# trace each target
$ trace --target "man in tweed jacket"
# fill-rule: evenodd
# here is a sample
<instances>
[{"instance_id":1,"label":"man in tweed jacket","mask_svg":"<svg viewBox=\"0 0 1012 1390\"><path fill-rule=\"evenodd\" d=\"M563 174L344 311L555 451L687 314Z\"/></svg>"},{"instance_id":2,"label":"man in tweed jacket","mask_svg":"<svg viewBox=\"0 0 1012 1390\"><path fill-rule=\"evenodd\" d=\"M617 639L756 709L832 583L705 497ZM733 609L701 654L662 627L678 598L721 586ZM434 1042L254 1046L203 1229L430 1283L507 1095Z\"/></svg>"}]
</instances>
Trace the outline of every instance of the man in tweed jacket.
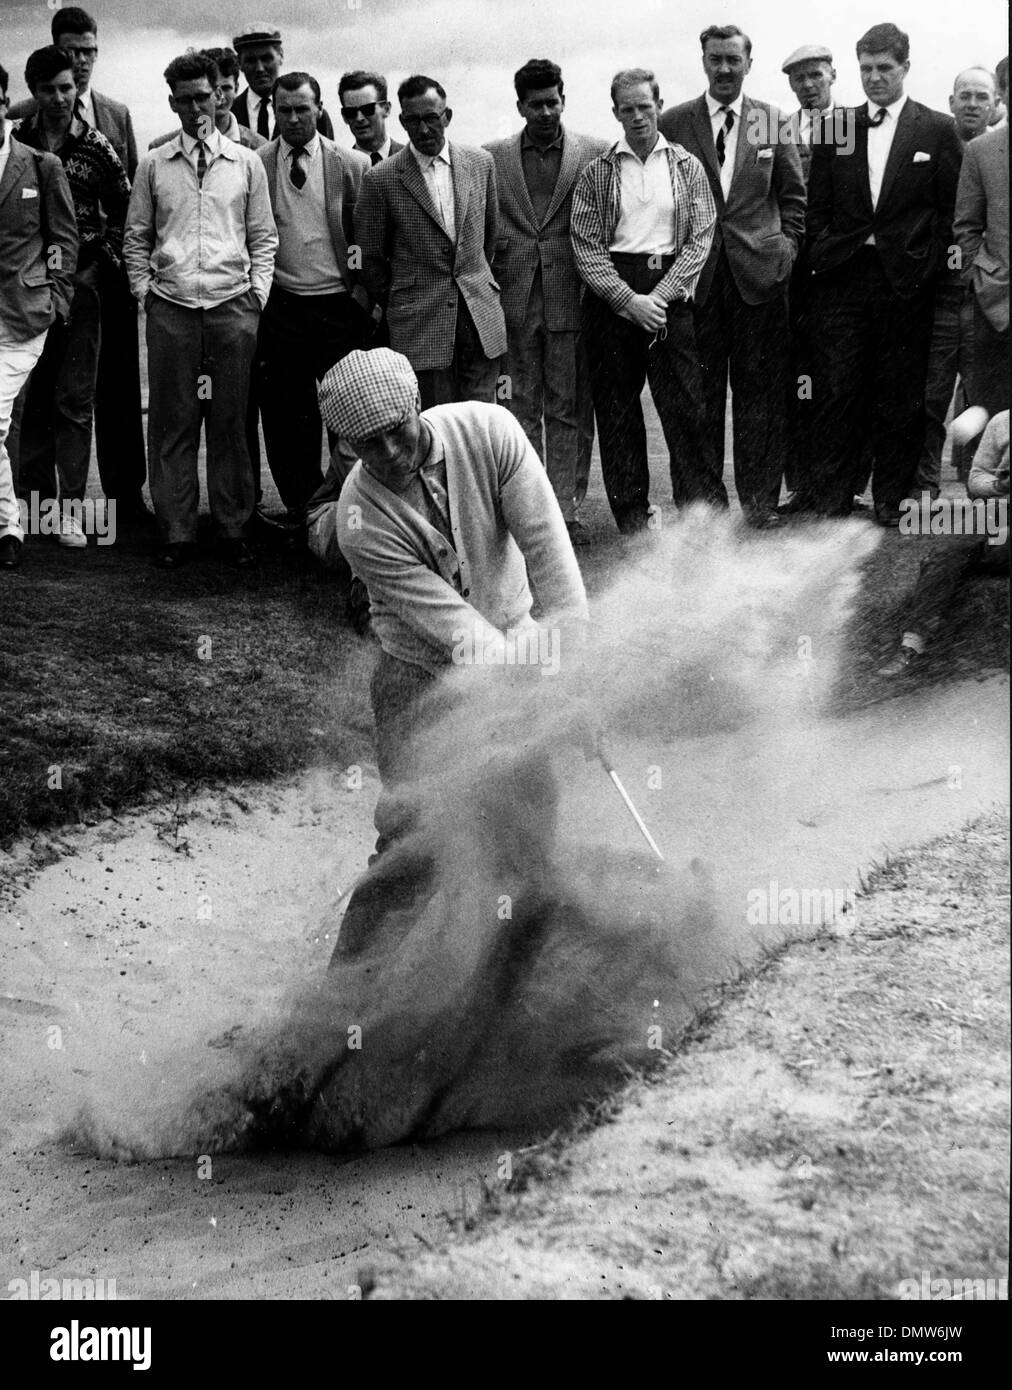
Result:
<instances>
[{"instance_id":1,"label":"man in tweed jacket","mask_svg":"<svg viewBox=\"0 0 1012 1390\"><path fill-rule=\"evenodd\" d=\"M447 142L445 132L452 117L443 88L431 78L413 75L400 85L401 123L411 139L409 146L367 171L355 215L355 231L362 254L361 277L366 289L385 311L392 348L407 357L417 375L423 408L459 400L495 402L501 359L508 345L499 289L490 266L497 232L496 182L492 157L485 151Z\"/></svg>"},{"instance_id":2,"label":"man in tweed jacket","mask_svg":"<svg viewBox=\"0 0 1012 1390\"><path fill-rule=\"evenodd\" d=\"M565 101L561 69L546 60L531 60L514 75L518 109L526 124L517 135L485 145L495 161L500 225L493 269L501 285L509 345L510 406L545 465L574 543L584 538L576 515L580 478L585 488L593 440L593 409L580 324L582 285L576 271L570 240L570 216L574 183L587 164L607 150L607 142L578 134L562 126Z\"/></svg>"},{"instance_id":3,"label":"man in tweed jacket","mask_svg":"<svg viewBox=\"0 0 1012 1390\"><path fill-rule=\"evenodd\" d=\"M669 450L673 499L680 505L696 500L726 504L719 461L708 447L701 402L703 393L690 302L710 250L716 213L704 171L696 159L658 134L657 122L662 104L654 74L640 68L617 73L612 85L613 110L626 135L584 170L573 195L571 234L577 271L590 292L584 298L583 319L606 492L620 531L631 533L647 527L650 514L646 437L640 395L648 379Z\"/></svg>"}]
</instances>

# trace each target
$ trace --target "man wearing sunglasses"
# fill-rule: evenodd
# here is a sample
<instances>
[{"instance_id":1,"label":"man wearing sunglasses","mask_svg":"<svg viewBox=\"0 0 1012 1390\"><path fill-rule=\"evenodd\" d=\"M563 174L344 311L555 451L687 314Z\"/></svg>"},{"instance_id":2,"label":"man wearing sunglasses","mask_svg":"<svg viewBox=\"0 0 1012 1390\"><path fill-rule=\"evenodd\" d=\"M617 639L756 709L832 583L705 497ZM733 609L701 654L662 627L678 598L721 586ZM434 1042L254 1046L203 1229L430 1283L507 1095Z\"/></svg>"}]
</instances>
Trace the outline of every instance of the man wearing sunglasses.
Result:
<instances>
[{"instance_id":1,"label":"man wearing sunglasses","mask_svg":"<svg viewBox=\"0 0 1012 1390\"><path fill-rule=\"evenodd\" d=\"M354 148L367 156L373 166L401 150L405 147L387 134L386 125L392 106L387 97L387 81L379 73L355 71L342 75L338 89L342 117L354 139Z\"/></svg>"},{"instance_id":2,"label":"man wearing sunglasses","mask_svg":"<svg viewBox=\"0 0 1012 1390\"><path fill-rule=\"evenodd\" d=\"M500 363L508 345L499 290L490 266L497 235L497 194L493 159L486 151L447 142L446 131L453 117L443 88L434 79L415 74L399 86L400 122L411 140L407 148L367 170L355 214L355 231L362 253L362 282L385 314L391 348L409 359L418 379L422 408L460 400L496 401Z\"/></svg>"}]
</instances>

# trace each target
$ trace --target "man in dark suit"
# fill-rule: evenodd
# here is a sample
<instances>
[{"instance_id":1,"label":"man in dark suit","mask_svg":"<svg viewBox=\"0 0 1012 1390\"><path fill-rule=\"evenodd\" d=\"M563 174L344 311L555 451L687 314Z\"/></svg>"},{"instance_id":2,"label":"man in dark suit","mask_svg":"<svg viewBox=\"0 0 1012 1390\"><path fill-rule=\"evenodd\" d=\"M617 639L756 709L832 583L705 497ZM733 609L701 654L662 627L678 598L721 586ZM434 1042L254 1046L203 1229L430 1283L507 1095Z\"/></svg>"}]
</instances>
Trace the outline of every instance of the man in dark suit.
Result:
<instances>
[{"instance_id":1,"label":"man in dark suit","mask_svg":"<svg viewBox=\"0 0 1012 1390\"><path fill-rule=\"evenodd\" d=\"M14 401L42 353L51 325L66 325L69 318L78 245L76 222L69 185L60 158L11 140L6 121L8 74L0 65L0 570L15 570L20 562L23 531L6 444Z\"/></svg>"},{"instance_id":2,"label":"man in dark suit","mask_svg":"<svg viewBox=\"0 0 1012 1390\"><path fill-rule=\"evenodd\" d=\"M814 145L809 188L809 255L814 276L816 436L812 486L816 509L835 516L851 511L863 438L869 433L874 454L873 491L876 519L887 527L899 524L899 504L912 485L924 436L924 391L936 285L951 246L953 209L962 151L952 119L907 98L903 87L909 67L909 39L893 24L876 25L856 43L860 75L869 102L846 114L844 142L827 137Z\"/></svg>"},{"instance_id":3,"label":"man in dark suit","mask_svg":"<svg viewBox=\"0 0 1012 1390\"><path fill-rule=\"evenodd\" d=\"M493 158L485 151L447 142L446 129L452 118L443 87L433 79L415 74L399 86L400 120L411 141L406 149L370 169L364 178L355 220L356 237L362 253L362 280L374 301L384 309L392 348L408 358L418 377L423 408L458 400L496 401L500 361L508 346L499 288L491 268L497 233L497 194Z\"/></svg>"},{"instance_id":4,"label":"man in dark suit","mask_svg":"<svg viewBox=\"0 0 1012 1390\"><path fill-rule=\"evenodd\" d=\"M354 149L366 155L373 166L403 149L403 144L391 138L386 129L391 109L386 78L378 73L359 70L342 74L338 89L342 117L354 139Z\"/></svg>"},{"instance_id":5,"label":"man in dark suit","mask_svg":"<svg viewBox=\"0 0 1012 1390\"><path fill-rule=\"evenodd\" d=\"M546 60L531 60L514 75L518 110L526 122L522 132L484 146L495 159L500 225L493 270L500 283L509 343L510 407L545 464L573 542L582 544L585 535L577 517L577 482L582 462L588 467L593 438L593 406L580 321L583 287L576 270L569 233L573 188L584 167L608 148L605 141L575 133L561 125L565 102L562 74L557 65Z\"/></svg>"},{"instance_id":6,"label":"man in dark suit","mask_svg":"<svg viewBox=\"0 0 1012 1390\"><path fill-rule=\"evenodd\" d=\"M280 31L261 24L253 24L232 39L248 87L236 98L232 110L239 124L253 130L263 138L270 140L276 136L273 102L274 85L282 71L283 45ZM318 131L328 139L334 139L334 130L329 115L321 108Z\"/></svg>"},{"instance_id":7,"label":"man in dark suit","mask_svg":"<svg viewBox=\"0 0 1012 1390\"><path fill-rule=\"evenodd\" d=\"M728 376L732 391L735 485L746 520L755 527L775 526L786 442L790 362L786 292L803 233L806 194L796 143L780 136L787 119L774 107L745 96L741 88L751 65L751 41L738 27L710 25L700 36L708 92L663 114L659 128L666 138L694 154L706 169L718 214L711 252L695 292L696 337L703 371L708 429L717 459L723 459Z\"/></svg>"},{"instance_id":8,"label":"man in dark suit","mask_svg":"<svg viewBox=\"0 0 1012 1390\"><path fill-rule=\"evenodd\" d=\"M100 265L98 289L101 313L101 344L95 395L95 442L100 479L106 497L117 501L117 523L121 525L149 516L142 499L146 468L139 365L138 311L122 268L105 261ZM76 116L107 138L131 182L138 164L136 142L129 108L95 90L91 84L98 53L98 26L96 20L80 7L57 8L51 22L52 42L72 54L74 79L77 87ZM38 108L33 98L10 109L10 119L34 117Z\"/></svg>"}]
</instances>

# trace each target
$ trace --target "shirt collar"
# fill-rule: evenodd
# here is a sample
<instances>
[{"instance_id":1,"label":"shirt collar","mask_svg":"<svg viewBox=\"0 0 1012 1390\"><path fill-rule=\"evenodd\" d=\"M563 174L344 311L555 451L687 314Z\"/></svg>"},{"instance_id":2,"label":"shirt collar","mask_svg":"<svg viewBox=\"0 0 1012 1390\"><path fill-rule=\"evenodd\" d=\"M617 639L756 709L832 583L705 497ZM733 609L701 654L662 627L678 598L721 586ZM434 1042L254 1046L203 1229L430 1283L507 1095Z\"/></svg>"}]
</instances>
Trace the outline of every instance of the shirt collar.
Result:
<instances>
[{"instance_id":1,"label":"shirt collar","mask_svg":"<svg viewBox=\"0 0 1012 1390\"><path fill-rule=\"evenodd\" d=\"M525 124L522 132L521 143L522 150L531 149L537 149L539 152L550 149L557 149L561 151L563 147L565 133L564 128L560 128L560 133L549 145L545 146L539 145L532 139Z\"/></svg>"},{"instance_id":2,"label":"shirt collar","mask_svg":"<svg viewBox=\"0 0 1012 1390\"><path fill-rule=\"evenodd\" d=\"M441 162L452 168L450 156L450 143L446 141L438 155L432 156L425 155L417 150L413 143L408 144L411 152L422 170L430 168L436 161Z\"/></svg>"},{"instance_id":3,"label":"shirt collar","mask_svg":"<svg viewBox=\"0 0 1012 1390\"><path fill-rule=\"evenodd\" d=\"M896 101L885 107L881 107L879 103L868 101L868 111L869 119L873 119L880 109L887 110L894 120L898 120L904 105L908 99L905 92Z\"/></svg>"},{"instance_id":4,"label":"shirt collar","mask_svg":"<svg viewBox=\"0 0 1012 1390\"><path fill-rule=\"evenodd\" d=\"M204 141L205 147L209 153L216 155L223 155L229 158L235 157L230 147L231 142L223 138L220 132L216 128ZM181 148L186 155L193 156L198 142L196 138L190 136L184 131L180 131Z\"/></svg>"},{"instance_id":5,"label":"shirt collar","mask_svg":"<svg viewBox=\"0 0 1012 1390\"><path fill-rule=\"evenodd\" d=\"M314 134L312 138L306 145L304 149L310 162L316 159L316 153L319 148L319 141L318 134ZM280 141L282 156L290 162L295 154L295 147L292 146L281 136Z\"/></svg>"},{"instance_id":6,"label":"shirt collar","mask_svg":"<svg viewBox=\"0 0 1012 1390\"><path fill-rule=\"evenodd\" d=\"M390 149L392 137L388 136L377 152L383 160L390 158ZM353 147L356 151L365 155L371 159L372 151L364 149L357 142Z\"/></svg>"},{"instance_id":7,"label":"shirt collar","mask_svg":"<svg viewBox=\"0 0 1012 1390\"><path fill-rule=\"evenodd\" d=\"M638 160L641 159L629 144L624 134L617 142L615 149L618 155L626 154ZM647 156L647 160L660 151L672 148L663 134L658 131L657 140L654 146Z\"/></svg>"},{"instance_id":8,"label":"shirt collar","mask_svg":"<svg viewBox=\"0 0 1012 1390\"><path fill-rule=\"evenodd\" d=\"M720 112L722 106L728 106L740 123L744 94L742 90L734 102L728 103L723 103L713 98L708 91L705 96L711 120Z\"/></svg>"}]
</instances>

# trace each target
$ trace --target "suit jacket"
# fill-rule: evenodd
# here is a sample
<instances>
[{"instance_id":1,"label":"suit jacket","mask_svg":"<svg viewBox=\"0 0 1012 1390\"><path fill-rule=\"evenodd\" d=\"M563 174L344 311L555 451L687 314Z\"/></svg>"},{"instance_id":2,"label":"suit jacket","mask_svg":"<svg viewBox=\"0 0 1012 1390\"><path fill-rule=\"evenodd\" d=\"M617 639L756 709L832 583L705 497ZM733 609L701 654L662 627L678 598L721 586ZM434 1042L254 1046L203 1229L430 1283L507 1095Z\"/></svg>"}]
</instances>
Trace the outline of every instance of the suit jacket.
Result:
<instances>
[{"instance_id":1,"label":"suit jacket","mask_svg":"<svg viewBox=\"0 0 1012 1390\"><path fill-rule=\"evenodd\" d=\"M92 89L95 128L110 141L132 184L138 163L137 147L130 113L128 107ZM8 111L8 121L14 121L26 117L34 117L37 112L37 103L33 97L19 103Z\"/></svg>"},{"instance_id":2,"label":"suit jacket","mask_svg":"<svg viewBox=\"0 0 1012 1390\"><path fill-rule=\"evenodd\" d=\"M863 247L871 233L893 292L906 299L930 287L945 264L952 237L953 210L963 149L951 118L908 98L900 114L883 177L877 207L872 207L867 154L869 125L867 104L847 111L845 131L853 135L852 148L826 140L814 145L809 185L808 229L810 262L814 273L821 274L843 265Z\"/></svg>"},{"instance_id":3,"label":"suit jacket","mask_svg":"<svg viewBox=\"0 0 1012 1390\"><path fill-rule=\"evenodd\" d=\"M338 147L333 141L320 136L323 165L324 195L333 249L348 290L355 293L364 307L368 307L368 296L358 284L358 274L351 269L349 247L355 244L354 213L361 189L363 176L370 168L365 155ZM266 169L272 211L277 218L277 189L280 142L275 140L264 144L257 152ZM278 223L279 236L284 236L284 228Z\"/></svg>"},{"instance_id":4,"label":"suit jacket","mask_svg":"<svg viewBox=\"0 0 1012 1390\"><path fill-rule=\"evenodd\" d=\"M232 107L232 111L240 125L248 129L252 129L249 113L248 99L249 91L247 87L235 100ZM330 140L334 140L334 128L330 117L325 109L321 109L317 125L318 132Z\"/></svg>"},{"instance_id":5,"label":"suit jacket","mask_svg":"<svg viewBox=\"0 0 1012 1390\"><path fill-rule=\"evenodd\" d=\"M10 151L0 184L0 326L16 342L26 341L47 330L57 317L66 318L73 295L73 275L77 265L78 236L71 192L61 160L54 155L33 150L9 135ZM50 253L53 247L59 248L60 256L53 258ZM58 269L51 265L53 259L59 260Z\"/></svg>"},{"instance_id":6,"label":"suit jacket","mask_svg":"<svg viewBox=\"0 0 1012 1390\"><path fill-rule=\"evenodd\" d=\"M1007 125L979 136L966 146L956 196L953 234L962 254L964 279L973 286L980 308L997 331L1008 331L1010 318L1009 233L1009 139Z\"/></svg>"},{"instance_id":7,"label":"suit jacket","mask_svg":"<svg viewBox=\"0 0 1012 1390\"><path fill-rule=\"evenodd\" d=\"M452 143L450 152L455 201L456 243L450 241L437 214L417 160L409 147L366 171L355 216L356 239L362 249L362 278L371 296L385 307L391 347L408 357L416 371L448 369L453 360L458 290L465 300L488 359L504 355L508 344L499 288L491 267L497 236L497 196L494 160L486 151Z\"/></svg>"},{"instance_id":8,"label":"suit jacket","mask_svg":"<svg viewBox=\"0 0 1012 1390\"><path fill-rule=\"evenodd\" d=\"M705 303L721 247L725 248L731 273L745 303L766 303L785 291L804 231L806 191L797 145L777 138L786 117L776 107L744 96L732 181L726 202L720 185L720 172L706 99L704 95L664 112L658 125L669 142L680 144L699 159L707 173L718 215L710 255L700 276L694 297L699 305ZM760 138L749 139L749 131L755 131Z\"/></svg>"},{"instance_id":9,"label":"suit jacket","mask_svg":"<svg viewBox=\"0 0 1012 1390\"><path fill-rule=\"evenodd\" d=\"M570 235L572 196L576 181L588 163L609 149L607 142L566 130L558 179L543 224L538 225L524 175L521 152L523 133L484 145L495 161L499 227L493 263L494 274L502 287L502 305L508 330L515 331L522 326L535 275L540 267L545 305L545 324L550 332L579 330L582 283L576 271Z\"/></svg>"}]
</instances>

